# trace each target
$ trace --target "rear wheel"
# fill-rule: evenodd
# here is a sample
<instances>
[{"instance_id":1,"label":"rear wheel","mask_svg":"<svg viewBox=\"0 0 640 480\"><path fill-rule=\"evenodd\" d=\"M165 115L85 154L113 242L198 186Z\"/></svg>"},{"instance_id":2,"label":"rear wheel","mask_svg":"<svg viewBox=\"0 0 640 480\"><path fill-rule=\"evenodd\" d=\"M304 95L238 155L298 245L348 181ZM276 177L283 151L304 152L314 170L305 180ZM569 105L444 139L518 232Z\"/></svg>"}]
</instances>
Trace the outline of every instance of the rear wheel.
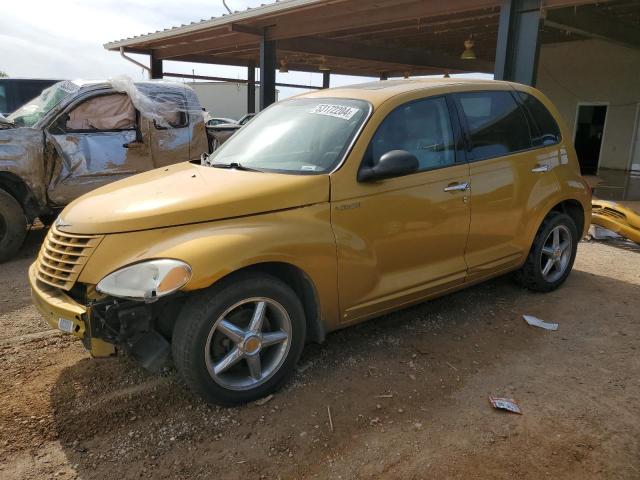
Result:
<instances>
[{"instance_id":1,"label":"rear wheel","mask_svg":"<svg viewBox=\"0 0 640 480\"><path fill-rule=\"evenodd\" d=\"M570 273L574 262L577 249L578 233L574 222L568 215L557 212L551 212L544 220L537 233L526 261L522 268L515 275L516 281L523 286L535 291L548 292L558 288L566 279Z\"/></svg>"},{"instance_id":2,"label":"rear wheel","mask_svg":"<svg viewBox=\"0 0 640 480\"><path fill-rule=\"evenodd\" d=\"M22 245L27 232L27 220L24 212L19 202L11 195L0 188L0 263L12 258L18 251Z\"/></svg>"},{"instance_id":3,"label":"rear wheel","mask_svg":"<svg viewBox=\"0 0 640 480\"><path fill-rule=\"evenodd\" d=\"M262 274L241 274L233 277L202 292L188 301L175 325L172 343L174 361L179 372L189 386L208 401L224 405L233 405L251 401L273 392L291 375L303 348L306 324L302 305L293 290L276 278Z\"/></svg>"}]
</instances>

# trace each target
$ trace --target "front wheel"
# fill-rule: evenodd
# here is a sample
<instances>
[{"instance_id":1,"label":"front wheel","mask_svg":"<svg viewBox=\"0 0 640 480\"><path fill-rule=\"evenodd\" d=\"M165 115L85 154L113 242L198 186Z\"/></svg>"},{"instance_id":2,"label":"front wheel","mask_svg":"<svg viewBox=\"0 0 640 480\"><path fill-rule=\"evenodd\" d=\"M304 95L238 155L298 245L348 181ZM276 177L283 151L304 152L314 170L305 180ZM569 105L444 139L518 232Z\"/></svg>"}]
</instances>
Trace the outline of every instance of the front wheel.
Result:
<instances>
[{"instance_id":1,"label":"front wheel","mask_svg":"<svg viewBox=\"0 0 640 480\"><path fill-rule=\"evenodd\" d=\"M174 328L172 344L173 357L176 367L188 386L212 403L231 405L245 403L262 397L276 390L293 372L304 345L306 323L301 302L291 288L274 277L262 274L241 274L227 279L191 298L184 307Z\"/></svg>"},{"instance_id":2,"label":"front wheel","mask_svg":"<svg viewBox=\"0 0 640 480\"><path fill-rule=\"evenodd\" d=\"M537 233L526 261L522 268L514 274L516 281L523 286L534 291L548 292L556 289L564 282L570 273L575 259L578 241L578 233L574 222L570 216L559 212L551 212L544 220Z\"/></svg>"}]
</instances>

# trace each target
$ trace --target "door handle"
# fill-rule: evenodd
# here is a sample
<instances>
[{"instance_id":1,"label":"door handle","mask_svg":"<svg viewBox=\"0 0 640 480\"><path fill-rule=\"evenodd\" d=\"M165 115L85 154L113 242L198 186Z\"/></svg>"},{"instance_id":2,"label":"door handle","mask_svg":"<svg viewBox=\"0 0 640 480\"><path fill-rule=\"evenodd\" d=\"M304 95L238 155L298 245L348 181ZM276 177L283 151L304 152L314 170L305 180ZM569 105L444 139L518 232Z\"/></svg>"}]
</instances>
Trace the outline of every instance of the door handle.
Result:
<instances>
[{"instance_id":1,"label":"door handle","mask_svg":"<svg viewBox=\"0 0 640 480\"><path fill-rule=\"evenodd\" d=\"M451 184L444 188L445 193L446 192L461 191L465 191L469 189L469 183L467 182L459 182L461 183L457 183Z\"/></svg>"},{"instance_id":2,"label":"door handle","mask_svg":"<svg viewBox=\"0 0 640 480\"><path fill-rule=\"evenodd\" d=\"M542 164L544 165L540 165L532 169L531 172L536 173L542 173L547 172L550 170L550 166L547 164Z\"/></svg>"}]
</instances>

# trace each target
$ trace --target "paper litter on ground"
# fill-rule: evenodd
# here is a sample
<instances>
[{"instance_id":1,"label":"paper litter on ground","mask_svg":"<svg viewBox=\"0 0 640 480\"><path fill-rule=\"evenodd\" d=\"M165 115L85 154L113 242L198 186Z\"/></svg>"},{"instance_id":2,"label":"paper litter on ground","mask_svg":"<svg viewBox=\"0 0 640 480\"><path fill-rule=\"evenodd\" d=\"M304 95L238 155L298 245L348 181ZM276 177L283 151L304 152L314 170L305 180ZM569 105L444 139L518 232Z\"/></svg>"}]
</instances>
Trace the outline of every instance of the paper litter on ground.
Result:
<instances>
[{"instance_id":1,"label":"paper litter on ground","mask_svg":"<svg viewBox=\"0 0 640 480\"><path fill-rule=\"evenodd\" d=\"M556 323L549 323L542 320L534 316L528 315L523 315L524 320L530 325L549 330L553 330L553 331L557 330L559 325Z\"/></svg>"},{"instance_id":2,"label":"paper litter on ground","mask_svg":"<svg viewBox=\"0 0 640 480\"><path fill-rule=\"evenodd\" d=\"M497 397L489 396L489 400L493 407L497 409L500 409L512 412L518 414L523 414L519 406L514 399L508 398Z\"/></svg>"}]
</instances>

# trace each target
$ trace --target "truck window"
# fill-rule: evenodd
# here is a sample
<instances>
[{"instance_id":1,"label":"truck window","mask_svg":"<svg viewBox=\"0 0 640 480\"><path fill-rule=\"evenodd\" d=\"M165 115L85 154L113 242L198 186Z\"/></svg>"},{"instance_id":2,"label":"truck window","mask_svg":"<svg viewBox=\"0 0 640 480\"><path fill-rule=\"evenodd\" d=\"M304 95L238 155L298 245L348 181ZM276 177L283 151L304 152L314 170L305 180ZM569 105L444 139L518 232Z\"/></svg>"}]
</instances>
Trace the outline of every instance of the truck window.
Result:
<instances>
[{"instance_id":1,"label":"truck window","mask_svg":"<svg viewBox=\"0 0 640 480\"><path fill-rule=\"evenodd\" d=\"M99 131L132 130L136 129L136 111L132 103L126 94L109 94L90 98L74 108L68 115L65 126L67 131Z\"/></svg>"},{"instance_id":2,"label":"truck window","mask_svg":"<svg viewBox=\"0 0 640 480\"><path fill-rule=\"evenodd\" d=\"M185 99L180 94L165 93L151 94L150 97L156 104L158 113L171 128L181 128L188 125L187 109ZM154 121L155 129L165 129L166 127L158 124L158 122Z\"/></svg>"}]
</instances>

